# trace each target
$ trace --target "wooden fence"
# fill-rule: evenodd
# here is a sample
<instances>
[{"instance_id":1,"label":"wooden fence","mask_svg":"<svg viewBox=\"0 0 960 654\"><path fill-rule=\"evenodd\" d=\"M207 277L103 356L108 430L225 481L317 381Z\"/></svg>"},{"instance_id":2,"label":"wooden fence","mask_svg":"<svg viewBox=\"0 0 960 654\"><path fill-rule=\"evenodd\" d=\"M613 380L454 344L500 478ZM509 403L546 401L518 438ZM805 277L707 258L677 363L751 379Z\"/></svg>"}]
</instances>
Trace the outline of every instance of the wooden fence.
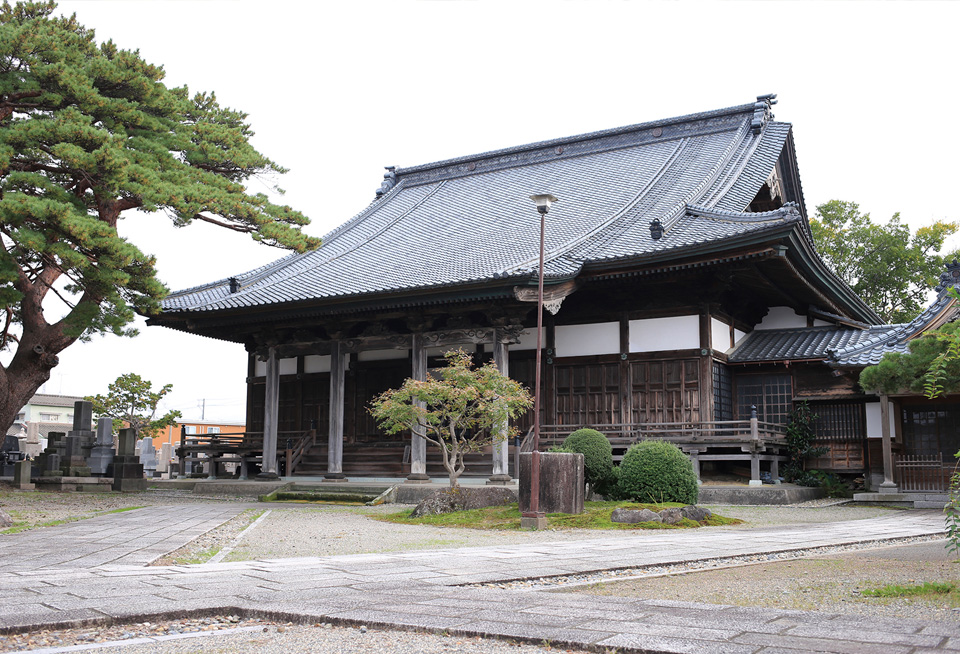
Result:
<instances>
[{"instance_id":1,"label":"wooden fence","mask_svg":"<svg viewBox=\"0 0 960 654\"><path fill-rule=\"evenodd\" d=\"M952 473L952 466L944 466L942 452L935 455L894 455L895 481L902 492L916 492L920 491L935 492L947 492L949 485L949 480Z\"/></svg>"}]
</instances>

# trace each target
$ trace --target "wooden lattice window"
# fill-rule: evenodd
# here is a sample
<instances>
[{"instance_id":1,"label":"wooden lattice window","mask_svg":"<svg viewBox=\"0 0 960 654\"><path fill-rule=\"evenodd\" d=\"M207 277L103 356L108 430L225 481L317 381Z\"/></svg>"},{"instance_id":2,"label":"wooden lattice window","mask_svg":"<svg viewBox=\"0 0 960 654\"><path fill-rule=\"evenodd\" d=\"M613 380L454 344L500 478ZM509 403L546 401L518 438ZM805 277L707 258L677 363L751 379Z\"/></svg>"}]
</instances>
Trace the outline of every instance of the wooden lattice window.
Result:
<instances>
[{"instance_id":1,"label":"wooden lattice window","mask_svg":"<svg viewBox=\"0 0 960 654\"><path fill-rule=\"evenodd\" d=\"M715 361L712 367L714 398L714 408L716 420L726 421L733 420L734 413L733 400L733 392L732 377L729 368L725 365Z\"/></svg>"},{"instance_id":2,"label":"wooden lattice window","mask_svg":"<svg viewBox=\"0 0 960 654\"><path fill-rule=\"evenodd\" d=\"M902 410L904 453L912 455L935 455L943 452L945 458L950 457L960 449L960 403L947 403L936 405L914 406L904 406Z\"/></svg>"},{"instance_id":3,"label":"wooden lattice window","mask_svg":"<svg viewBox=\"0 0 960 654\"><path fill-rule=\"evenodd\" d=\"M786 424L792 409L792 389L791 378L789 374L756 374L739 376L736 380L737 400L737 409L738 419L749 419L751 415L751 406L757 406L758 416L761 421L779 424Z\"/></svg>"}]
</instances>

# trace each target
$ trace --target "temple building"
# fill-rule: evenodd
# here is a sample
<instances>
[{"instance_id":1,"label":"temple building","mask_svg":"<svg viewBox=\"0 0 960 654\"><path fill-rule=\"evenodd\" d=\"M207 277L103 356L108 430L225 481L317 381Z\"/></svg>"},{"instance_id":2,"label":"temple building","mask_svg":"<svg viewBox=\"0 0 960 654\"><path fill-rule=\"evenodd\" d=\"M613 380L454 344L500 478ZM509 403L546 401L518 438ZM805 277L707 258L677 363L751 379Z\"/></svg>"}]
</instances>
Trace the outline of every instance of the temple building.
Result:
<instances>
[{"instance_id":1,"label":"temple building","mask_svg":"<svg viewBox=\"0 0 960 654\"><path fill-rule=\"evenodd\" d=\"M863 348L905 336L904 326L871 327L881 320L816 254L807 220L791 125L774 119L770 94L748 104L404 168L389 167L371 205L324 237L322 247L216 282L170 294L153 324L243 344L249 354L247 429L263 436L264 474L276 473L276 447L312 429L319 437L289 473L422 479L441 474L417 434L388 438L366 411L373 396L443 365L443 352L460 347L532 388L534 379L540 220L529 195L548 192L559 198L546 218L542 414L543 432L560 436L584 424L623 438L666 437L677 442L701 466L745 466L756 484L761 467L774 476L782 455L782 427L797 400L815 403L832 449L823 462L829 469L862 474L871 469L869 438L878 434L880 398L865 395L847 372L869 358ZM514 476L513 444L501 441L467 470L503 482ZM529 413L517 426L524 432L533 421Z\"/></svg>"}]
</instances>

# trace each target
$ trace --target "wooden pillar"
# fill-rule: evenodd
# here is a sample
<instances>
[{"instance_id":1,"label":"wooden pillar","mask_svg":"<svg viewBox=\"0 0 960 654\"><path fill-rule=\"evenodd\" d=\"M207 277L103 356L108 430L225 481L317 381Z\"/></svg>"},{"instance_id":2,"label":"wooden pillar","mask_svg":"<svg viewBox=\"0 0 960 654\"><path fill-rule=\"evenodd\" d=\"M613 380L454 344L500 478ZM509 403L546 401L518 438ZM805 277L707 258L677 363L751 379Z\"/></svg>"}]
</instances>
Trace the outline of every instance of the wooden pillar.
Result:
<instances>
[{"instance_id":1,"label":"wooden pillar","mask_svg":"<svg viewBox=\"0 0 960 654\"><path fill-rule=\"evenodd\" d=\"M893 476L892 441L890 429L890 401L887 395L881 394L881 423L882 445L883 474L884 479L879 488L879 492L884 494L897 493L898 489L894 481Z\"/></svg>"},{"instance_id":2,"label":"wooden pillar","mask_svg":"<svg viewBox=\"0 0 960 654\"><path fill-rule=\"evenodd\" d=\"M326 481L339 481L345 479L342 469L343 455L344 399L345 375L345 360L347 356L340 341L333 341L331 347L329 406L328 455L327 471L324 476Z\"/></svg>"},{"instance_id":3,"label":"wooden pillar","mask_svg":"<svg viewBox=\"0 0 960 654\"><path fill-rule=\"evenodd\" d=\"M619 323L619 348L620 354L619 373L620 413L619 418L622 425L621 437L629 437L628 425L633 422L632 409L632 382L630 374L629 351L629 319L625 316L621 316Z\"/></svg>"},{"instance_id":4,"label":"wooden pillar","mask_svg":"<svg viewBox=\"0 0 960 654\"><path fill-rule=\"evenodd\" d=\"M699 372L699 422L704 423L714 421L714 400L712 368L713 364L712 351L712 322L709 308L705 307L700 311L699 322L700 345Z\"/></svg>"},{"instance_id":5,"label":"wooden pillar","mask_svg":"<svg viewBox=\"0 0 960 654\"><path fill-rule=\"evenodd\" d=\"M509 427L508 420L504 419L501 423L497 424L494 429L494 442L492 448L492 474L486 484L508 484L511 480L509 469L509 442L508 433ZM509 376L509 353L507 344L502 341L504 336L502 328L495 328L493 339L493 360L498 371L505 376Z\"/></svg>"},{"instance_id":6,"label":"wooden pillar","mask_svg":"<svg viewBox=\"0 0 960 654\"><path fill-rule=\"evenodd\" d=\"M279 361L274 347L270 347L266 365L264 411L263 456L261 472L256 478L260 479L278 479L276 460L278 429L279 383Z\"/></svg>"},{"instance_id":7,"label":"wooden pillar","mask_svg":"<svg viewBox=\"0 0 960 654\"><path fill-rule=\"evenodd\" d=\"M429 483L430 479L426 472L426 441L424 437L425 432L422 427L417 427L412 430L411 439L411 470L405 483ZM425 381L427 374L427 356L422 334L415 333L412 338L411 349L412 368L411 375L414 380ZM418 407L426 405L417 401Z\"/></svg>"}]
</instances>

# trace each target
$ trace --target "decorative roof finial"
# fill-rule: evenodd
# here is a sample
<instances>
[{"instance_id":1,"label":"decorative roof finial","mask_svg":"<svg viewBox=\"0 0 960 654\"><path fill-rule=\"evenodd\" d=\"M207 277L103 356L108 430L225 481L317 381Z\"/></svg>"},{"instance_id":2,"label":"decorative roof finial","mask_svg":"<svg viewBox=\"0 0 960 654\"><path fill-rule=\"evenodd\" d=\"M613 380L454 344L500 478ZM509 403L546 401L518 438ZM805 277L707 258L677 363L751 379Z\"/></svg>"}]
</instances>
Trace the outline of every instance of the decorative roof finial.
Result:
<instances>
[{"instance_id":1,"label":"decorative roof finial","mask_svg":"<svg viewBox=\"0 0 960 654\"><path fill-rule=\"evenodd\" d=\"M759 134L767 121L773 119L772 106L777 103L776 94L767 94L758 96L754 108L754 116L752 120L751 126L753 134Z\"/></svg>"},{"instance_id":2,"label":"decorative roof finial","mask_svg":"<svg viewBox=\"0 0 960 654\"><path fill-rule=\"evenodd\" d=\"M663 226L659 218L654 218L651 222L649 227L653 240L659 240L663 236L664 230Z\"/></svg>"},{"instance_id":3,"label":"decorative roof finial","mask_svg":"<svg viewBox=\"0 0 960 654\"><path fill-rule=\"evenodd\" d=\"M942 293L952 287L960 285L960 263L955 259L950 263L946 264L946 271L940 275L940 283L935 289L938 293Z\"/></svg>"},{"instance_id":4,"label":"decorative roof finial","mask_svg":"<svg viewBox=\"0 0 960 654\"><path fill-rule=\"evenodd\" d=\"M397 176L395 172L395 166L386 166L385 168L388 172L384 173L384 180L381 184L380 188L376 190L376 198L378 199L391 190L397 184Z\"/></svg>"}]
</instances>

